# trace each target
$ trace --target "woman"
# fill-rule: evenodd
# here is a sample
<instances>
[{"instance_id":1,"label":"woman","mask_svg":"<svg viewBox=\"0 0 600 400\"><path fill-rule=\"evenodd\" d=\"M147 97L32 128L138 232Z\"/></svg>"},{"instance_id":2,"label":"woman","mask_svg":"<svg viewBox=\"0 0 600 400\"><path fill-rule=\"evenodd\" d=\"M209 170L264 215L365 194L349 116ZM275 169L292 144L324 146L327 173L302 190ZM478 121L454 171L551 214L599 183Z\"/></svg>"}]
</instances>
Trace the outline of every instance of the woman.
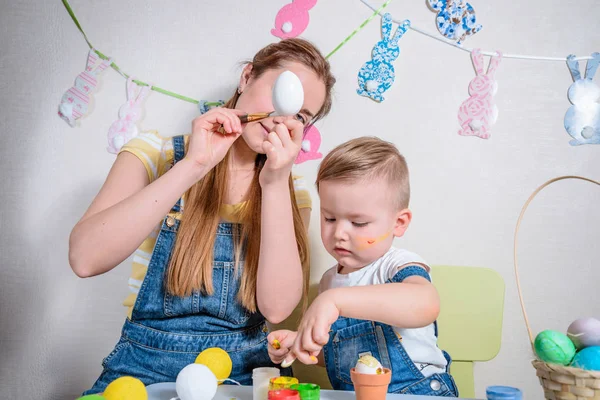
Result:
<instances>
[{"instance_id":1,"label":"woman","mask_svg":"<svg viewBox=\"0 0 600 400\"><path fill-rule=\"evenodd\" d=\"M191 135L163 138L156 133L142 134L125 145L118 156L102 188L71 234L69 258L73 270L79 277L91 277L109 271L135 252L130 288L134 291L125 302L130 308L119 342L103 362L103 372L87 394L102 392L111 381L125 375L140 378L145 385L174 380L181 369L194 361L199 352L210 347L220 347L229 353L233 362L231 378L243 384L251 384L252 369L262 366L272 366L267 353L267 322L278 323L287 318L307 291L309 267L307 229L310 211L310 198L298 179L290 174L292 165L300 150L304 128L327 114L331 107L331 90L335 82L327 61L313 45L301 39L289 39L264 47L243 69L236 92L223 108L214 108L193 121ZM272 111L271 90L276 79L283 70L291 70L301 79L305 94L302 110L296 116L271 118L241 125L239 114ZM225 133L217 132L222 125Z\"/></svg>"}]
</instances>

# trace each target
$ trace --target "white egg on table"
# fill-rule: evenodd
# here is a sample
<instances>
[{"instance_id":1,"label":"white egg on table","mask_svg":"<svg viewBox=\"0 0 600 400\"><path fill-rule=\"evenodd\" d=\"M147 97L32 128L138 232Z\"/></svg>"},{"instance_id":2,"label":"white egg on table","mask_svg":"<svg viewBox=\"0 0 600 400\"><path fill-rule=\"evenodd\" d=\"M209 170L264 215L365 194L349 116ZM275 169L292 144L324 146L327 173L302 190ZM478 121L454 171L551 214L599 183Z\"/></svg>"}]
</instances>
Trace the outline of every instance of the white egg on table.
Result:
<instances>
[{"instance_id":1,"label":"white egg on table","mask_svg":"<svg viewBox=\"0 0 600 400\"><path fill-rule=\"evenodd\" d=\"M209 368L202 364L190 364L183 368L178 375L176 381L176 390L177 394L181 400L212 400L216 394L217 388L217 378Z\"/></svg>"},{"instance_id":2,"label":"white egg on table","mask_svg":"<svg viewBox=\"0 0 600 400\"><path fill-rule=\"evenodd\" d=\"M275 115L284 116L292 116L298 113L302 108L304 101L304 93L301 81L297 75L290 71L286 70L278 76L272 90L272 99L275 110Z\"/></svg>"}]
</instances>

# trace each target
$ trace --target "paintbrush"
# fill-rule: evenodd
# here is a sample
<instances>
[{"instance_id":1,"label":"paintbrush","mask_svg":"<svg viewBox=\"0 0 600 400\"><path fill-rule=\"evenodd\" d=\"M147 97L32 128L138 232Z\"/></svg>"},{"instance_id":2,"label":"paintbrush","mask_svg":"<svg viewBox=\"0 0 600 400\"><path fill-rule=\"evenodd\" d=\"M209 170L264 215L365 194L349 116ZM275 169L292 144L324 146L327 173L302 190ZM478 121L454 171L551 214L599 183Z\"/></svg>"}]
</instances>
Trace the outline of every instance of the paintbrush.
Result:
<instances>
[{"instance_id":1,"label":"paintbrush","mask_svg":"<svg viewBox=\"0 0 600 400\"><path fill-rule=\"evenodd\" d=\"M261 112L263 113L255 113L243 115L239 117L242 124L261 120L267 118L273 114L275 112L271 112L267 113L265 112ZM216 130L220 133L223 134L227 134L227 132L225 131L223 126L221 126Z\"/></svg>"}]
</instances>

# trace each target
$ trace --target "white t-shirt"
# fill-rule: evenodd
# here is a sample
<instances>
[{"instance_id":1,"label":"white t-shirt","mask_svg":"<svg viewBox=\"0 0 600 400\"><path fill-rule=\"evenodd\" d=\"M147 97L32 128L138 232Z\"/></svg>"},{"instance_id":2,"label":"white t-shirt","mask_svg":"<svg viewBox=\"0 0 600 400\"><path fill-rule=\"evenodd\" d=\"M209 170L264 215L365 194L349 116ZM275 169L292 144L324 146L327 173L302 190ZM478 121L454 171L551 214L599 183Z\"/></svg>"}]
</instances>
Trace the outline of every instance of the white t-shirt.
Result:
<instances>
[{"instance_id":1,"label":"white t-shirt","mask_svg":"<svg viewBox=\"0 0 600 400\"><path fill-rule=\"evenodd\" d=\"M429 268L421 257L405 250L392 247L389 251L376 261L360 269L347 274L339 274L337 265L325 272L320 283L319 292L333 288L384 284L393 278L395 274L408 264L421 266L429 275ZM396 333L408 355L426 378L436 373L442 373L446 372L447 361L438 346L433 323L423 328L409 329L394 327Z\"/></svg>"}]
</instances>

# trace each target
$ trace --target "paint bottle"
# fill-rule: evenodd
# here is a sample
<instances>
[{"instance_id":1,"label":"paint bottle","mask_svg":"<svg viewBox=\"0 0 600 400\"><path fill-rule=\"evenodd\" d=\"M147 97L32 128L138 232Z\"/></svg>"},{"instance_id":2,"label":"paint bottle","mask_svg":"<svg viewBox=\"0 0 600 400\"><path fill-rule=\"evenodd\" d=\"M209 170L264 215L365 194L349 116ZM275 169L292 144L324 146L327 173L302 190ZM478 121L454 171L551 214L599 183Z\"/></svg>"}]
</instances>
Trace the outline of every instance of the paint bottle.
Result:
<instances>
[{"instance_id":1,"label":"paint bottle","mask_svg":"<svg viewBox=\"0 0 600 400\"><path fill-rule=\"evenodd\" d=\"M280 376L280 371L278 368L262 367L260 368L255 368L252 375L253 383L253 400L268 400L269 383L271 378Z\"/></svg>"},{"instance_id":2,"label":"paint bottle","mask_svg":"<svg viewBox=\"0 0 600 400\"><path fill-rule=\"evenodd\" d=\"M300 400L320 400L320 386L315 384L309 383L302 383L300 384L296 384L291 386L291 390L297 390L299 393Z\"/></svg>"},{"instance_id":3,"label":"paint bottle","mask_svg":"<svg viewBox=\"0 0 600 400\"><path fill-rule=\"evenodd\" d=\"M281 389L277 390L272 390L268 392L268 400L300 400L299 392L295 390L289 389Z\"/></svg>"},{"instance_id":4,"label":"paint bottle","mask_svg":"<svg viewBox=\"0 0 600 400\"><path fill-rule=\"evenodd\" d=\"M521 390L513 387L503 386L491 386L486 389L487 400L522 400L522 394Z\"/></svg>"}]
</instances>

